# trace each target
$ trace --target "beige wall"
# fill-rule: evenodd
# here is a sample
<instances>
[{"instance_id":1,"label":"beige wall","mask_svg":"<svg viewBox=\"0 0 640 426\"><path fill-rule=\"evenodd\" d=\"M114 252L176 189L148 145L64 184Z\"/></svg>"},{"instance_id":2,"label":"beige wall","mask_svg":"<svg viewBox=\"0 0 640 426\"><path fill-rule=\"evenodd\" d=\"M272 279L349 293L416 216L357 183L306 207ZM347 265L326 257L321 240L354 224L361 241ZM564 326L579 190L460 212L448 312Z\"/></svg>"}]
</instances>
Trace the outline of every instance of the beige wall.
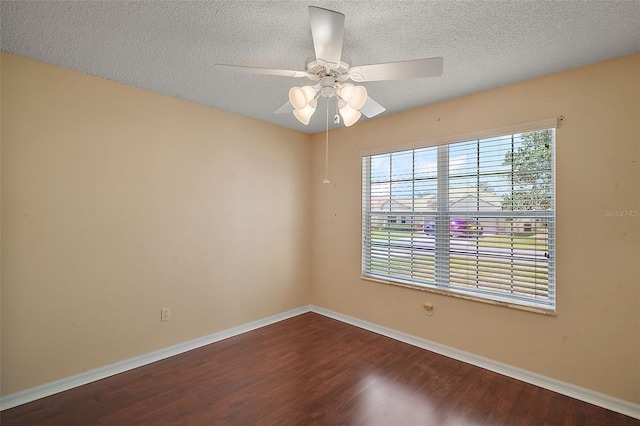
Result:
<instances>
[{"instance_id":1,"label":"beige wall","mask_svg":"<svg viewBox=\"0 0 640 426\"><path fill-rule=\"evenodd\" d=\"M640 217L607 217L604 210L640 210L640 55L634 55L508 86L378 119L333 131L330 136L330 185L322 185L324 169L324 135L314 135L312 296L316 305L629 401L640 403ZM557 130L557 317L552 317L362 280L360 276L361 197L360 192L360 150L431 140L563 115L564 119ZM434 316L425 316L421 306L427 301L434 304ZM369 93L375 97L373 85Z\"/></svg>"},{"instance_id":2,"label":"beige wall","mask_svg":"<svg viewBox=\"0 0 640 426\"><path fill-rule=\"evenodd\" d=\"M308 135L12 55L2 54L2 341L2 394L5 395L305 305L308 300L309 256L310 178L311 154ZM172 321L160 323L160 307L171 307Z\"/></svg>"}]
</instances>

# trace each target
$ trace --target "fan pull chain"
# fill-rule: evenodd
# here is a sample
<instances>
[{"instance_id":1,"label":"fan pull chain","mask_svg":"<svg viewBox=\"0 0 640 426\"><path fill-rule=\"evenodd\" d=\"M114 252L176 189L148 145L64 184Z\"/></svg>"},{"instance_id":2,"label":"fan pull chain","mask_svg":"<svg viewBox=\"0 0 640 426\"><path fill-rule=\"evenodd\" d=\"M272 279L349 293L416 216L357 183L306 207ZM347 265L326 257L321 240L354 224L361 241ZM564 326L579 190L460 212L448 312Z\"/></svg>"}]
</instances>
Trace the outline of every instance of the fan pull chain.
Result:
<instances>
[{"instance_id":1,"label":"fan pull chain","mask_svg":"<svg viewBox=\"0 0 640 426\"><path fill-rule=\"evenodd\" d=\"M327 98L326 117L326 126L325 149L325 177L323 181L323 184L329 184L330 182L328 178L328 165L329 143L329 102Z\"/></svg>"}]
</instances>

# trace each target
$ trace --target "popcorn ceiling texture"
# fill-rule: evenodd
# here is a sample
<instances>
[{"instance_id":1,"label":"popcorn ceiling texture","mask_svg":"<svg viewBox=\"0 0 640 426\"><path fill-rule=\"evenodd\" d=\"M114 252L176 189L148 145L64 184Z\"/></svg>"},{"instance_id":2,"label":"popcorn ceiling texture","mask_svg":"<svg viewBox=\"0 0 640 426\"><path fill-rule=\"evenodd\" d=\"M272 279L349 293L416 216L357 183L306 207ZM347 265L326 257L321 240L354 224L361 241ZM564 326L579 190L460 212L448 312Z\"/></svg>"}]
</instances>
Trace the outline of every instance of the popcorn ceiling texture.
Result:
<instances>
[{"instance_id":1,"label":"popcorn ceiling texture","mask_svg":"<svg viewBox=\"0 0 640 426\"><path fill-rule=\"evenodd\" d=\"M160 93L310 133L321 132L325 127L325 114L315 114L308 126L303 126L290 114L273 114L287 99L288 88L305 84L308 80L283 77L234 74L216 70L214 64L219 63L301 70L307 57L313 54L307 8L309 4L343 12L346 16L343 52L357 65L440 56L444 57L443 77L403 81L365 83L371 97L388 109L384 115L543 75L640 51L640 1L564 2L548 1L458 2L436 1L228 1L90 1L85 2L49 1L1 1L1 50ZM318 111L324 111L325 104L319 101ZM335 107L331 99L331 115Z\"/></svg>"}]
</instances>

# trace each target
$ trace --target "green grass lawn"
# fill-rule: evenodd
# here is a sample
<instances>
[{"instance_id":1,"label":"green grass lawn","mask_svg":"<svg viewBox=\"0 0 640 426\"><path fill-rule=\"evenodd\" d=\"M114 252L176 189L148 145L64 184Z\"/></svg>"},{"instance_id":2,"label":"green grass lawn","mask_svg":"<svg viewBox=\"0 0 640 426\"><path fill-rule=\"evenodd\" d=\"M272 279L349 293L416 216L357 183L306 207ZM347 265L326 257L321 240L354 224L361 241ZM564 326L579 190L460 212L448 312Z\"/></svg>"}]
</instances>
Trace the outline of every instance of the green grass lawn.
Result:
<instances>
[{"instance_id":1,"label":"green grass lawn","mask_svg":"<svg viewBox=\"0 0 640 426\"><path fill-rule=\"evenodd\" d=\"M505 235L483 235L475 237L453 237L472 242L477 242L478 245L488 247L509 247L527 249L536 249L546 251L548 250L548 242L546 235L540 234L535 235L524 235L512 237ZM413 232L408 230L392 229L375 229L371 231L371 239L388 239L391 241L416 239L417 238L425 238L428 236L423 232Z\"/></svg>"},{"instance_id":2,"label":"green grass lawn","mask_svg":"<svg viewBox=\"0 0 640 426\"><path fill-rule=\"evenodd\" d=\"M417 238L426 236L425 234L420 232L416 232L396 230L371 230L371 238L376 239L385 239L389 238L391 241L403 239L409 239L412 237Z\"/></svg>"}]
</instances>

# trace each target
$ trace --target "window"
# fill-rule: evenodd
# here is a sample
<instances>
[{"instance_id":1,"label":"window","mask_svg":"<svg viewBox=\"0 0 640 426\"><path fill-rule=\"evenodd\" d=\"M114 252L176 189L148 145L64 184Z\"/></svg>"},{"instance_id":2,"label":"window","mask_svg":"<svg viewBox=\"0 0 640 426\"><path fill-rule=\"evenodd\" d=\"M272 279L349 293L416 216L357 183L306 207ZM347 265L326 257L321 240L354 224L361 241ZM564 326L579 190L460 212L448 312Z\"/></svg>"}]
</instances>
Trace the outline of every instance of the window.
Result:
<instances>
[{"instance_id":1,"label":"window","mask_svg":"<svg viewBox=\"0 0 640 426\"><path fill-rule=\"evenodd\" d=\"M363 192L363 215L362 274L365 278L494 302L548 312L555 310L555 237L554 157L555 127L436 146L366 156L362 158Z\"/></svg>"}]
</instances>

